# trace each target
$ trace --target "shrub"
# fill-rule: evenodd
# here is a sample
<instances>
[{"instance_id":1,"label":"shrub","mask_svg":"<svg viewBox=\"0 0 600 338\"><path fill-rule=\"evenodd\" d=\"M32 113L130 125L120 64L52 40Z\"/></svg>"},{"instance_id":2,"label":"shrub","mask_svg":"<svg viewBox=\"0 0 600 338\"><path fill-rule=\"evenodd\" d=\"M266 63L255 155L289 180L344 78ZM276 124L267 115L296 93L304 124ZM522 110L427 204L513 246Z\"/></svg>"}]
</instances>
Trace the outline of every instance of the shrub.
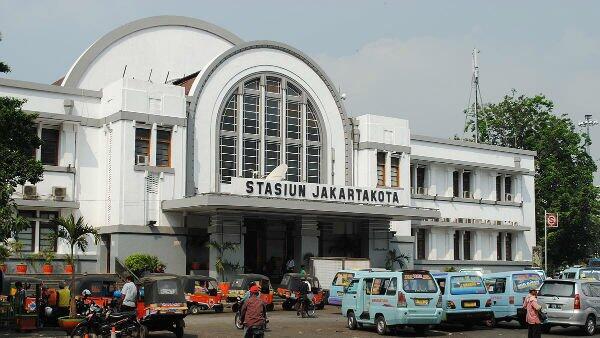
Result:
<instances>
[{"instance_id":1,"label":"shrub","mask_svg":"<svg viewBox=\"0 0 600 338\"><path fill-rule=\"evenodd\" d=\"M137 276L141 276L147 272L153 272L157 271L162 267L164 270L165 264L160 261L158 257L153 255L141 253L134 253L127 257L124 262L125 266Z\"/></svg>"}]
</instances>

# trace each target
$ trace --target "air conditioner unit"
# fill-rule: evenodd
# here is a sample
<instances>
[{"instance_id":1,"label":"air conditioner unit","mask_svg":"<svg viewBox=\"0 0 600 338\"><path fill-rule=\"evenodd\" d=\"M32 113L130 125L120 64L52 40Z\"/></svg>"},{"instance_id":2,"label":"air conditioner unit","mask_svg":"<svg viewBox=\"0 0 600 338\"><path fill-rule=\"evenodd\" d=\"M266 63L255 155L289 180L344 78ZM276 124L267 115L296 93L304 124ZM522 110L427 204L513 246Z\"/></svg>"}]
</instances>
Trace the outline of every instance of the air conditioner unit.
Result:
<instances>
[{"instance_id":1,"label":"air conditioner unit","mask_svg":"<svg viewBox=\"0 0 600 338\"><path fill-rule=\"evenodd\" d=\"M428 190L426 189L428 188L422 187L417 187L417 194L420 195L427 195Z\"/></svg>"},{"instance_id":2,"label":"air conditioner unit","mask_svg":"<svg viewBox=\"0 0 600 338\"><path fill-rule=\"evenodd\" d=\"M467 199L473 198L473 194L469 191L463 191L463 198L469 198Z\"/></svg>"},{"instance_id":3,"label":"air conditioner unit","mask_svg":"<svg viewBox=\"0 0 600 338\"><path fill-rule=\"evenodd\" d=\"M495 220L495 225L502 225L502 221L498 220L496 222Z\"/></svg>"},{"instance_id":4,"label":"air conditioner unit","mask_svg":"<svg viewBox=\"0 0 600 338\"><path fill-rule=\"evenodd\" d=\"M466 218L465 221L465 223L473 223L473 219L471 218Z\"/></svg>"},{"instance_id":5,"label":"air conditioner unit","mask_svg":"<svg viewBox=\"0 0 600 338\"><path fill-rule=\"evenodd\" d=\"M23 198L26 199L37 199L38 197L37 193L37 189L35 185L26 185L24 186L23 187Z\"/></svg>"},{"instance_id":6,"label":"air conditioner unit","mask_svg":"<svg viewBox=\"0 0 600 338\"><path fill-rule=\"evenodd\" d=\"M506 193L505 196L505 201L509 201L509 202L513 200L513 198L512 194L508 193Z\"/></svg>"},{"instance_id":7,"label":"air conditioner unit","mask_svg":"<svg viewBox=\"0 0 600 338\"><path fill-rule=\"evenodd\" d=\"M149 164L149 160L148 156L144 155L136 155L136 164L139 165L147 165Z\"/></svg>"},{"instance_id":8,"label":"air conditioner unit","mask_svg":"<svg viewBox=\"0 0 600 338\"><path fill-rule=\"evenodd\" d=\"M449 218L442 218L442 222L447 222L447 223L451 222L451 219Z\"/></svg>"},{"instance_id":9,"label":"air conditioner unit","mask_svg":"<svg viewBox=\"0 0 600 338\"><path fill-rule=\"evenodd\" d=\"M61 201L65 199L66 197L66 187L63 187L55 186L53 187L52 188L52 193L54 200Z\"/></svg>"},{"instance_id":10,"label":"air conditioner unit","mask_svg":"<svg viewBox=\"0 0 600 338\"><path fill-rule=\"evenodd\" d=\"M458 218L457 221L459 223L464 223L464 218Z\"/></svg>"},{"instance_id":11,"label":"air conditioner unit","mask_svg":"<svg viewBox=\"0 0 600 338\"><path fill-rule=\"evenodd\" d=\"M485 223L487 224L491 224L490 225L492 224L492 220L487 219L486 221L485 219Z\"/></svg>"}]
</instances>

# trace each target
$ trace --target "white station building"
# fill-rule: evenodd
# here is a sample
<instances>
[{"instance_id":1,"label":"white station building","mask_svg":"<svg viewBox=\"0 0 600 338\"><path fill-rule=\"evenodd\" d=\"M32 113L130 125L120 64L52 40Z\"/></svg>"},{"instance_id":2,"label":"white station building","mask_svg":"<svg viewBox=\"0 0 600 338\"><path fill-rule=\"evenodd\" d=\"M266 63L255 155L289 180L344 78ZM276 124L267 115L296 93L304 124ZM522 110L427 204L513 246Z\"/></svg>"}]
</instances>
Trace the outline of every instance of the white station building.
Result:
<instances>
[{"instance_id":1,"label":"white station building","mask_svg":"<svg viewBox=\"0 0 600 338\"><path fill-rule=\"evenodd\" d=\"M186 17L160 16L133 21L103 36L82 53L62 78L51 85L0 78L0 95L27 99L23 109L38 114L39 133L44 145L35 153L45 166L43 182L18 188L15 198L21 214L31 219L31 227L17 236L28 252L38 252L53 246L46 237L55 230L49 220L59 215L82 216L101 233L101 241L80 256L80 270L91 272L113 272L116 262L137 251L158 255L167 265L167 272L189 273L192 263L214 275L217 252L207 247L207 242L236 243L238 248L225 256L248 272L263 272L276 278L290 256L300 265L307 254L328 257L368 257L374 267L383 267L389 249L410 256L410 267L433 269L479 267L491 271L518 269L531 265L532 249L535 245L534 152L412 134L407 120L353 112L351 118L333 82L311 58L289 45L272 41L244 41L232 33L204 21ZM281 180L265 179L268 174L283 163L288 167ZM59 242L59 256L68 250Z\"/></svg>"}]
</instances>

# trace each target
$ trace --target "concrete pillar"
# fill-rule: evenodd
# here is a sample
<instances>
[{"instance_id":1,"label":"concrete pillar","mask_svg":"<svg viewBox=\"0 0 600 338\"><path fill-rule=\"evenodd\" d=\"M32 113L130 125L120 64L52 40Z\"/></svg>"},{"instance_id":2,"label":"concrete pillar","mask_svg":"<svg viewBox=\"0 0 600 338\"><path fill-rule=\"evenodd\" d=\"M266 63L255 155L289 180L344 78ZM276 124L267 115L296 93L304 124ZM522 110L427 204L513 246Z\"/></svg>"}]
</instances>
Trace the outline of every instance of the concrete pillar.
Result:
<instances>
[{"instance_id":1,"label":"concrete pillar","mask_svg":"<svg viewBox=\"0 0 600 338\"><path fill-rule=\"evenodd\" d=\"M319 256L319 238L320 232L318 228L318 223L316 217L312 216L302 216L299 221L299 226L297 230L297 238L296 242L299 245L295 246L294 259L296 263L296 270L299 271L300 265L305 264L304 260L304 256L309 253L315 256ZM305 269L309 269L307 265Z\"/></svg>"},{"instance_id":2,"label":"concrete pillar","mask_svg":"<svg viewBox=\"0 0 600 338\"><path fill-rule=\"evenodd\" d=\"M459 245L460 251L459 256L460 260L464 260L465 259L464 256L464 232L465 231L461 230L459 232Z\"/></svg>"},{"instance_id":3,"label":"concrete pillar","mask_svg":"<svg viewBox=\"0 0 600 338\"><path fill-rule=\"evenodd\" d=\"M389 247L391 233L390 232L390 225L388 220L369 220L368 225L369 247L369 258L371 263L371 267L380 268L384 268L386 256L390 246Z\"/></svg>"},{"instance_id":4,"label":"concrete pillar","mask_svg":"<svg viewBox=\"0 0 600 338\"><path fill-rule=\"evenodd\" d=\"M225 243L231 243L237 247L233 250L227 250L223 256L223 260L240 266L240 272L243 272L244 262L244 236L245 230L242 217L238 214L216 214L210 216L210 222L208 230L210 241L215 242L221 245ZM222 278L218 274L215 268L215 264L218 258L219 254L216 249L211 247L209 251L209 273L211 277L218 278ZM227 272L225 278L228 279L236 272Z\"/></svg>"}]
</instances>

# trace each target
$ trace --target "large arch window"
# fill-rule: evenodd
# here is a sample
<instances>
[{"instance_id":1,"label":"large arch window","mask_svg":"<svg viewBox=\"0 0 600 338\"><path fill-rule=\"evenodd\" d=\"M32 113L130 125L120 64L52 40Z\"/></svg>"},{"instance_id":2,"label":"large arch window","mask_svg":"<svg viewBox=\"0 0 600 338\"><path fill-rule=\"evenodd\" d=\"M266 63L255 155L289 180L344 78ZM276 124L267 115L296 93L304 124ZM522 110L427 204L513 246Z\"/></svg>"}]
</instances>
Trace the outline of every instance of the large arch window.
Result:
<instances>
[{"instance_id":1,"label":"large arch window","mask_svg":"<svg viewBox=\"0 0 600 338\"><path fill-rule=\"evenodd\" d=\"M318 112L308 95L296 84L284 77L262 74L249 78L237 85L223 106L219 123L219 166L220 182L229 183L232 177L264 177L283 162L288 165L286 180L298 182L320 183L323 178L321 157L323 146Z\"/></svg>"}]
</instances>

